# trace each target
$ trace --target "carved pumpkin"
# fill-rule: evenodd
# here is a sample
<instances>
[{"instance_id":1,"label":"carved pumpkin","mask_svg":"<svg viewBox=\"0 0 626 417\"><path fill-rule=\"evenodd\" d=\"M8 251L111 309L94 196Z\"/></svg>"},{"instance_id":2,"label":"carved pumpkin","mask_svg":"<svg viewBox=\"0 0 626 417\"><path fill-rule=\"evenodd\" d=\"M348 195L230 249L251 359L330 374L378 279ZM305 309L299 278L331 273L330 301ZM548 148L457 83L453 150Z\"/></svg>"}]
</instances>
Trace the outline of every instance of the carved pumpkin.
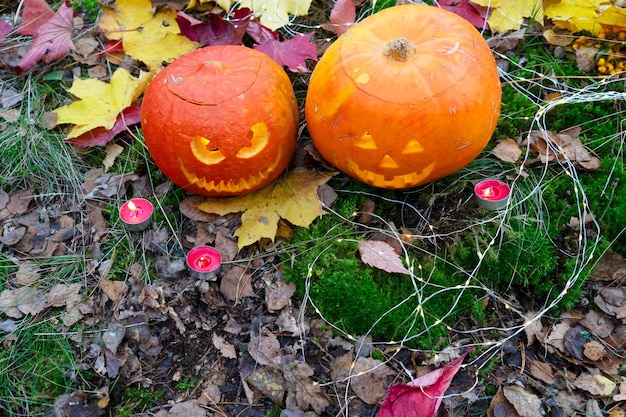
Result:
<instances>
[{"instance_id":1,"label":"carved pumpkin","mask_svg":"<svg viewBox=\"0 0 626 417\"><path fill-rule=\"evenodd\" d=\"M475 28L461 17L436 7L410 4L388 8L363 20L352 27L330 46L317 64L312 74L306 99L305 114L309 132L314 144L324 158L348 175L376 187L395 189L409 188L446 176L471 162L485 147L494 131L500 112L501 88L495 61L486 42Z\"/></svg>"},{"instance_id":2,"label":"carved pumpkin","mask_svg":"<svg viewBox=\"0 0 626 417\"><path fill-rule=\"evenodd\" d=\"M267 55L246 47L229 45L206 47L182 56L159 73L148 85L142 102L141 123L147 148L160 170L177 185L193 193L210 196L226 196L243 194L264 186L277 177L288 165L295 151L298 126L298 109L292 85L285 71Z\"/></svg>"}]
</instances>

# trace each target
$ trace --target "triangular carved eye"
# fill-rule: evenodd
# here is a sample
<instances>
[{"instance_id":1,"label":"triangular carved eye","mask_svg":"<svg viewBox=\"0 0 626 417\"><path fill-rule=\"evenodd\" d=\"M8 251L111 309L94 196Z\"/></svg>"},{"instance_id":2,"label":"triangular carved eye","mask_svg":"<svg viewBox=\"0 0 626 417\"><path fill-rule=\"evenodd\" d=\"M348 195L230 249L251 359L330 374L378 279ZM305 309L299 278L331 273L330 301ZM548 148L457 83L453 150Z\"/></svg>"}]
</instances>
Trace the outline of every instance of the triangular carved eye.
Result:
<instances>
[{"instance_id":1,"label":"triangular carved eye","mask_svg":"<svg viewBox=\"0 0 626 417\"><path fill-rule=\"evenodd\" d=\"M373 139L373 137L366 131L364 131L355 141L355 146L362 149L372 150L377 149L377 146Z\"/></svg>"},{"instance_id":2,"label":"triangular carved eye","mask_svg":"<svg viewBox=\"0 0 626 417\"><path fill-rule=\"evenodd\" d=\"M195 136L192 140L190 146L192 152L195 158L206 165L218 164L226 158L223 154L219 149L211 149L209 140L201 136Z\"/></svg>"},{"instance_id":3,"label":"triangular carved eye","mask_svg":"<svg viewBox=\"0 0 626 417\"><path fill-rule=\"evenodd\" d=\"M420 142L414 137L412 137L408 142L406 146L402 151L402 154L410 154L419 153L424 151L424 149Z\"/></svg>"},{"instance_id":4,"label":"triangular carved eye","mask_svg":"<svg viewBox=\"0 0 626 417\"><path fill-rule=\"evenodd\" d=\"M242 148L237 152L236 157L245 159L251 158L259 154L267 145L269 141L267 126L261 122L253 125L250 129L249 135L250 143L249 147Z\"/></svg>"}]
</instances>

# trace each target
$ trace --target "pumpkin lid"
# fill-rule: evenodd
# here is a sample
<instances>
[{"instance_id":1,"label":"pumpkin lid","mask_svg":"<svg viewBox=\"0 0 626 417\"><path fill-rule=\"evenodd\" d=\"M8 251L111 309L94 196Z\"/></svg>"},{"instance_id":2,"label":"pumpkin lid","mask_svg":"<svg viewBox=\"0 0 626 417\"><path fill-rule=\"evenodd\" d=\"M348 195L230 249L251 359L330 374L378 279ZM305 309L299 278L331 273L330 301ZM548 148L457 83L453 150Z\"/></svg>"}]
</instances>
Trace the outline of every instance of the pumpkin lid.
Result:
<instances>
[{"instance_id":1,"label":"pumpkin lid","mask_svg":"<svg viewBox=\"0 0 626 417\"><path fill-rule=\"evenodd\" d=\"M259 56L255 53L250 53L250 48L229 45L222 47L208 47L197 50L173 62L169 67L168 76L162 81L171 93L188 102L198 105L218 105L247 91L254 83L262 65Z\"/></svg>"},{"instance_id":2,"label":"pumpkin lid","mask_svg":"<svg viewBox=\"0 0 626 417\"><path fill-rule=\"evenodd\" d=\"M464 80L465 75L471 67L476 65L477 46L480 34L465 20L449 12L431 6L405 5L386 9L365 19L348 30L340 39L341 45L340 54L342 70L352 79L356 87L370 95L383 100L406 104L421 103L426 99L438 95Z\"/></svg>"}]
</instances>

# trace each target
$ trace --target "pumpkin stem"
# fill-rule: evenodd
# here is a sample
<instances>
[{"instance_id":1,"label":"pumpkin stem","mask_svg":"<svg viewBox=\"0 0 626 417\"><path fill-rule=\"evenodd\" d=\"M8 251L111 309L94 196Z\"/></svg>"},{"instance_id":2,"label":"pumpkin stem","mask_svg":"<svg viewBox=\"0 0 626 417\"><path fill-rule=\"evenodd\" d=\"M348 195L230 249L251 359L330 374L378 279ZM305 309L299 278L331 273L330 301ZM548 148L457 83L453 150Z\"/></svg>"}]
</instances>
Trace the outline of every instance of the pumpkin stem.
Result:
<instances>
[{"instance_id":1,"label":"pumpkin stem","mask_svg":"<svg viewBox=\"0 0 626 417\"><path fill-rule=\"evenodd\" d=\"M389 42L385 47L383 53L386 58L391 61L402 62L407 61L414 54L416 50L414 44L408 40L404 38L396 38Z\"/></svg>"}]
</instances>

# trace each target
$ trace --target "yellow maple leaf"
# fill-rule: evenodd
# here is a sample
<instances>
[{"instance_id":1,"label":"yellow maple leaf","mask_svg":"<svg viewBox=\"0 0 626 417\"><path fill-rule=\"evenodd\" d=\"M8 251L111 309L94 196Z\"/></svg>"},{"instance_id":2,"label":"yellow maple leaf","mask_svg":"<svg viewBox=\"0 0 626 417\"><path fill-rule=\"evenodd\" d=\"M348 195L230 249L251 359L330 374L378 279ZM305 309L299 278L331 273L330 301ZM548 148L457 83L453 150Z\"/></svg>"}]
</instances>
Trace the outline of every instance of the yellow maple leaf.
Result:
<instances>
[{"instance_id":1,"label":"yellow maple leaf","mask_svg":"<svg viewBox=\"0 0 626 417\"><path fill-rule=\"evenodd\" d=\"M573 33L579 32L585 30L595 34L602 28L597 20L602 13L602 10L612 5L611 0L546 0L544 3L544 12L546 17L551 19L556 26L567 30Z\"/></svg>"},{"instance_id":2,"label":"yellow maple leaf","mask_svg":"<svg viewBox=\"0 0 626 417\"><path fill-rule=\"evenodd\" d=\"M491 30L495 32L504 32L508 30L519 30L527 17L539 22L543 22L543 0L469 0L474 4L491 9L491 14L487 21Z\"/></svg>"},{"instance_id":3,"label":"yellow maple leaf","mask_svg":"<svg viewBox=\"0 0 626 417\"><path fill-rule=\"evenodd\" d=\"M57 116L56 124L73 124L74 126L68 134L66 139L74 138L97 127L112 128L116 121L118 114L131 105L144 91L153 74L146 72L141 72L138 78L133 77L127 69L119 68L113 73L109 84L97 79L75 79L69 91L72 95L80 99L68 105L52 110Z\"/></svg>"},{"instance_id":4,"label":"yellow maple leaf","mask_svg":"<svg viewBox=\"0 0 626 417\"><path fill-rule=\"evenodd\" d=\"M280 218L284 219L296 226L308 227L315 219L324 213L322 206L317 195L317 190L319 186L327 182L334 174L315 171L302 168L295 168L278 180L267 186L251 193L236 197L225 199L211 197L196 207L202 211L222 215L238 212L242 212L241 225L234 234L238 239L238 245L239 249L254 243L263 238L275 239Z\"/></svg>"},{"instance_id":5,"label":"yellow maple leaf","mask_svg":"<svg viewBox=\"0 0 626 417\"><path fill-rule=\"evenodd\" d=\"M275 31L291 22L289 15L303 16L308 14L311 0L243 0L238 2L238 7L244 8L249 8L258 18L261 24ZM215 0L215 1L223 10L229 10L234 1L230 0ZM198 3L202 4L214 1L212 0L192 0L187 7L192 8Z\"/></svg>"},{"instance_id":6,"label":"yellow maple leaf","mask_svg":"<svg viewBox=\"0 0 626 417\"><path fill-rule=\"evenodd\" d=\"M151 0L116 0L114 8L104 6L104 11L98 22L99 27L104 31L107 38L114 40L121 40L125 52L130 56L146 64L151 70L159 71L164 62L169 63L180 56L197 48L198 45L180 34L180 30L176 20L176 11L165 9L153 14Z\"/></svg>"}]
</instances>

